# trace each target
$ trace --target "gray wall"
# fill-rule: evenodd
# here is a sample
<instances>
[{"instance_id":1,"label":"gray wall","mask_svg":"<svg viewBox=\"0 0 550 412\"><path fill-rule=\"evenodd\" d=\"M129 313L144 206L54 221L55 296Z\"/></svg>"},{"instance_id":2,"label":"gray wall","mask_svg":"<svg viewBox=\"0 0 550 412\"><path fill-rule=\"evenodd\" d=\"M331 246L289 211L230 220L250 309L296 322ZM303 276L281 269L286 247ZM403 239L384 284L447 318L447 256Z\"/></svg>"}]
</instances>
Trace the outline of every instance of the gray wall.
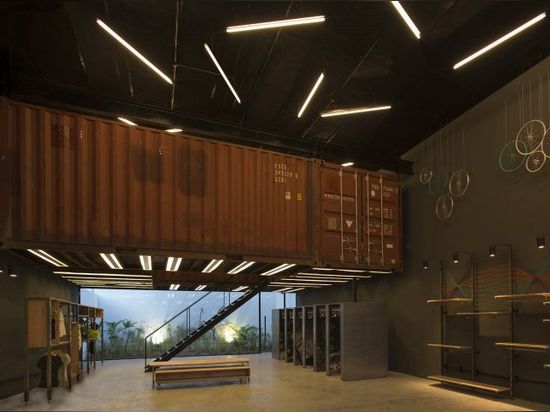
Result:
<instances>
[{"instance_id":1,"label":"gray wall","mask_svg":"<svg viewBox=\"0 0 550 412\"><path fill-rule=\"evenodd\" d=\"M2 331L0 341L0 399L23 391L23 376L25 368L25 352L24 348L25 330L25 301L27 297L53 297L78 302L79 292L77 287L49 273L45 270L33 266L26 262L2 252L0 256L0 265L10 265L18 274L18 278L10 278L7 273L0 273L0 323ZM37 381L39 370L35 366L40 352L34 349L30 361L34 385Z\"/></svg>"},{"instance_id":2,"label":"gray wall","mask_svg":"<svg viewBox=\"0 0 550 412\"><path fill-rule=\"evenodd\" d=\"M480 269L493 269L496 265L505 263L506 250L500 249L496 260L489 260L487 247L492 243L509 243L513 245L514 265L523 271L550 273L550 269L541 269L550 259L549 248L540 251L536 247L536 234L550 232L550 161L536 174L529 173L523 168L513 173L504 173L499 169L498 159L505 137L505 105L507 138L512 140L521 126L519 96L523 85L525 102L525 121L539 117L549 126L550 108L549 86L546 81L550 68L550 60L546 59L465 113L445 128L450 132L453 127L458 136L464 128L466 147L466 162L471 178L470 188L463 198L456 200L453 214L449 220L438 220L434 212L436 198L430 194L427 187L419 183L418 176L421 166L421 151L419 145L403 157L415 162L415 175L403 179L404 213L404 272L361 282L358 291L358 300L382 300L388 303L390 328L390 369L423 377L440 371L440 350L425 347L427 342L439 342L440 330L438 305L426 305L426 299L439 296L440 276L434 262L428 271L422 270L422 260L427 257L444 259L453 277L459 279L468 272L464 264L454 265L450 262L452 251L462 250L475 252ZM550 403L550 371L542 369L542 364L550 362L550 354L531 354L518 351L517 372L520 379L516 393L517 397ZM541 320L544 309L540 304L524 306L520 310L535 313L519 315L517 340L530 343L550 343L550 326L543 325ZM482 340L478 368L489 375L507 375L507 353L495 348L491 342ZM298 298L298 305L351 300L350 285L344 287L301 293ZM449 337L467 343L471 336L471 323L453 319L449 325ZM469 368L469 360L451 354L450 364ZM545 283L537 282L536 289L550 291L549 276ZM489 377L483 379L502 384L507 382ZM550 317L550 309L546 308L546 317ZM527 381L543 381L547 384L536 383ZM529 89L532 88L530 105Z\"/></svg>"}]
</instances>

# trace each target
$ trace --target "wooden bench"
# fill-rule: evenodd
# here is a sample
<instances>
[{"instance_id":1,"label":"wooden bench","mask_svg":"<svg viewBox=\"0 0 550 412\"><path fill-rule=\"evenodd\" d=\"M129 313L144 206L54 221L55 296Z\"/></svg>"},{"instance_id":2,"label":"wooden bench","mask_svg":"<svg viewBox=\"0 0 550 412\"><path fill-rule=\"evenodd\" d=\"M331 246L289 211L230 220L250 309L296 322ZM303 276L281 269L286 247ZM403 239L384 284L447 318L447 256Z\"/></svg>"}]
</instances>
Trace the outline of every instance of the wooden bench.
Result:
<instances>
[{"instance_id":1,"label":"wooden bench","mask_svg":"<svg viewBox=\"0 0 550 412\"><path fill-rule=\"evenodd\" d=\"M250 367L248 358L208 358L206 359L176 360L168 361L156 361L149 364L152 370L153 380L153 390L161 383L167 383L204 380L217 380L238 379L242 381L250 382Z\"/></svg>"},{"instance_id":2,"label":"wooden bench","mask_svg":"<svg viewBox=\"0 0 550 412\"><path fill-rule=\"evenodd\" d=\"M447 376L437 375L432 376L428 376L428 379L437 381L441 383L448 384L461 387L466 387L472 389L487 391L492 393L499 394L509 392L510 388L494 385L488 384L481 382L474 381L457 378Z\"/></svg>"},{"instance_id":3,"label":"wooden bench","mask_svg":"<svg viewBox=\"0 0 550 412\"><path fill-rule=\"evenodd\" d=\"M240 379L241 383L244 379L248 383L250 380L250 366L222 366L220 367L205 367L193 369L185 368L181 369L177 368L170 369L156 370L154 378L157 387L163 383L171 383L192 381Z\"/></svg>"}]
</instances>

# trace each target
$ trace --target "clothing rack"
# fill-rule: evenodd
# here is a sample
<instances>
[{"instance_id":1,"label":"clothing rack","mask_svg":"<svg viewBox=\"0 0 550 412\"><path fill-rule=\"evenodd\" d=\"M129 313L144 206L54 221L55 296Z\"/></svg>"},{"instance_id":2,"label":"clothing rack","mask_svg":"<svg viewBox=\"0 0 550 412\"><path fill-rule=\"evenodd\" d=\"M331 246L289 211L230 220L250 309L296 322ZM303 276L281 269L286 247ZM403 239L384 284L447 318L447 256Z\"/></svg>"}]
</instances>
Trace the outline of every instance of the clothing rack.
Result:
<instances>
[{"instance_id":1,"label":"clothing rack","mask_svg":"<svg viewBox=\"0 0 550 412\"><path fill-rule=\"evenodd\" d=\"M70 367L67 376L69 390L71 390L73 378L80 382L82 366L79 362L83 357L82 351L79 347L78 332L80 318L85 314L86 320L86 331L92 321L96 323L96 319L101 319L100 334L101 343L103 343L103 309L85 306L74 302L53 298L28 298L26 304L25 320L26 324L25 349L26 364L24 378L24 399L27 404L30 397L30 351L34 349L45 349L46 363L46 390L48 402L52 397L52 359L54 350L62 350L71 357ZM87 371L89 374L89 352L86 357L87 365ZM103 360L103 350L102 348L101 360ZM89 351L89 344L86 349ZM62 336L61 331L65 332Z\"/></svg>"}]
</instances>

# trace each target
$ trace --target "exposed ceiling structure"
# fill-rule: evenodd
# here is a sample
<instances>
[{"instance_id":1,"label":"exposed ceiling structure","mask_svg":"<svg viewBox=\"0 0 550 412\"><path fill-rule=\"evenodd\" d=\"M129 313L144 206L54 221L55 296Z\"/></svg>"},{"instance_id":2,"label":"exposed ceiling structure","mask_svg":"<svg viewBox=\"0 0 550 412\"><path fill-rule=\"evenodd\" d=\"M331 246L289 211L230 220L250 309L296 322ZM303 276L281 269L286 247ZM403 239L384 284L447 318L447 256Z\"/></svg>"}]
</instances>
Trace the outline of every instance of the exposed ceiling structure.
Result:
<instances>
[{"instance_id":1,"label":"exposed ceiling structure","mask_svg":"<svg viewBox=\"0 0 550 412\"><path fill-rule=\"evenodd\" d=\"M156 2L149 0L66 2L45 0L1 3L0 55L4 93L13 98L115 118L122 116L138 124L166 128L176 128L210 137L338 161L352 160L361 166L409 171L411 166L397 159L411 147L547 55L550 35L550 19L546 19L478 59L454 71L453 64L549 8L549 1L439 1L401 2L420 33L419 40L390 2L336 1L283 2L205 1ZM310 16L325 16L324 22L275 29L228 33L227 26ZM348 116L321 117L320 113L344 107L391 105L391 109ZM150 61L169 81L151 69L98 24L98 18ZM321 72L325 76L301 116L297 115ZM238 95L239 103L205 48L206 43Z\"/></svg>"},{"instance_id":2,"label":"exposed ceiling structure","mask_svg":"<svg viewBox=\"0 0 550 412\"><path fill-rule=\"evenodd\" d=\"M96 253L80 251L55 251L40 249L10 250L18 259L30 262L34 265L51 271L53 275L69 281L81 287L96 288L183 290L242 292L251 287L264 283L269 291L281 291L286 292L302 290L306 288L319 288L351 282L355 279L370 278L374 275L383 275L389 272L334 268L316 268L303 265L257 262L238 259L227 260L217 259L193 259L185 257L111 253ZM0 269L8 274L17 276L18 268L9 264Z\"/></svg>"}]
</instances>

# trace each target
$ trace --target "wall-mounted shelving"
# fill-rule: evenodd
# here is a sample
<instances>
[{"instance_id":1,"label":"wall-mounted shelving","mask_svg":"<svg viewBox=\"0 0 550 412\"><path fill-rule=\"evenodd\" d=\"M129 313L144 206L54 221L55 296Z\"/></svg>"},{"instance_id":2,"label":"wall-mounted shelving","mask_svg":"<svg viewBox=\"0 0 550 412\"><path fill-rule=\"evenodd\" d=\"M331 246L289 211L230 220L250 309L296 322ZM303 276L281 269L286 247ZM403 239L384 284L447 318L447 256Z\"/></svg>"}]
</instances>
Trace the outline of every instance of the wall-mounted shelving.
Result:
<instances>
[{"instance_id":1,"label":"wall-mounted shelving","mask_svg":"<svg viewBox=\"0 0 550 412\"><path fill-rule=\"evenodd\" d=\"M438 381L438 382L452 385L462 387L466 387L472 389L485 391L494 393L495 394L503 394L509 392L510 388L506 387L488 384L476 381L473 381L462 379L446 376L439 375L427 376L428 379Z\"/></svg>"},{"instance_id":2,"label":"wall-mounted shelving","mask_svg":"<svg viewBox=\"0 0 550 412\"><path fill-rule=\"evenodd\" d=\"M515 350L539 351L545 351L550 350L550 344L534 344L514 342L497 342L494 346L503 347L506 349Z\"/></svg>"},{"instance_id":3,"label":"wall-mounted shelving","mask_svg":"<svg viewBox=\"0 0 550 412\"><path fill-rule=\"evenodd\" d=\"M425 302L429 304L446 303L471 303L473 299L469 298L441 298L439 299L429 299Z\"/></svg>"},{"instance_id":4,"label":"wall-mounted shelving","mask_svg":"<svg viewBox=\"0 0 550 412\"><path fill-rule=\"evenodd\" d=\"M490 316L488 317L503 315L509 315L512 313L508 311L486 311L478 312L480 311L476 312L460 312L456 313L456 316Z\"/></svg>"},{"instance_id":5,"label":"wall-mounted shelving","mask_svg":"<svg viewBox=\"0 0 550 412\"><path fill-rule=\"evenodd\" d=\"M427 346L430 347L444 349L449 350L464 351L468 351L472 349L472 347L470 346L460 345L442 344L432 343L428 343Z\"/></svg>"},{"instance_id":6,"label":"wall-mounted shelving","mask_svg":"<svg viewBox=\"0 0 550 412\"><path fill-rule=\"evenodd\" d=\"M550 292L538 292L536 293L509 294L495 295L495 299L514 300L528 301L539 302L538 298L550 298Z\"/></svg>"}]
</instances>

